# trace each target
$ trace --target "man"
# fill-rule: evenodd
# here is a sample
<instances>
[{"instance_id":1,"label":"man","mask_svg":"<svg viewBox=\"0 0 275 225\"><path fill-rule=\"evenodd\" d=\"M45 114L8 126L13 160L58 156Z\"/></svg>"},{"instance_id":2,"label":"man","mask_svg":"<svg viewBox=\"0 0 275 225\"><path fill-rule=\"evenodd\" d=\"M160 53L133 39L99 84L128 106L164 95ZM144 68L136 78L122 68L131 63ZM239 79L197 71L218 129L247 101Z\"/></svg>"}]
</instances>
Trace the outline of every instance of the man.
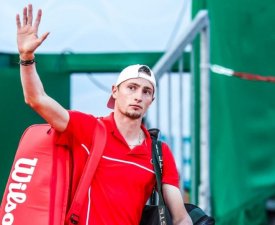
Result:
<instances>
[{"instance_id":1,"label":"man","mask_svg":"<svg viewBox=\"0 0 275 225\"><path fill-rule=\"evenodd\" d=\"M151 160L151 140L148 132L142 124L142 118L153 101L156 88L154 73L146 65L133 65L124 69L120 74L116 83L112 88L112 94L107 106L114 109L110 116L102 118L107 130L107 141L105 149L94 178L91 184L91 188L87 194L87 200L84 204L79 224L104 225L139 225L142 210L155 185L155 177ZM17 40L20 59L20 71L25 101L57 131L61 133L63 137L72 148L74 161L73 169L72 196L75 190L92 143L93 130L97 122L96 117L79 112L66 110L58 103L46 94L35 67L34 52L47 37L49 33L45 33L39 38L37 34L42 14L42 10L38 10L37 16L33 23L32 4L24 8L22 22L19 15L16 16L17 28ZM185 210L178 184L178 175L173 157L167 145L163 143L163 193L165 201L171 213L174 225L188 225L193 223Z\"/></svg>"}]
</instances>

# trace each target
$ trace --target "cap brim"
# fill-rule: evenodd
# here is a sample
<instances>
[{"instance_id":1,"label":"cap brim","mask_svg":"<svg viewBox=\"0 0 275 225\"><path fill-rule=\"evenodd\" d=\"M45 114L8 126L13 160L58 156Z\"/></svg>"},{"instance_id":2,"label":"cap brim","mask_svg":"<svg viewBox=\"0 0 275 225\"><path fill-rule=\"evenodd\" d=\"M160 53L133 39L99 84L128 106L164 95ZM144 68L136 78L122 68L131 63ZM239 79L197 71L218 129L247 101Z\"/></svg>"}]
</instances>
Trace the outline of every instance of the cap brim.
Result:
<instances>
[{"instance_id":1,"label":"cap brim","mask_svg":"<svg viewBox=\"0 0 275 225\"><path fill-rule=\"evenodd\" d=\"M114 109L115 101L115 99L111 96L113 95L111 95L107 104L107 107L111 109Z\"/></svg>"}]
</instances>

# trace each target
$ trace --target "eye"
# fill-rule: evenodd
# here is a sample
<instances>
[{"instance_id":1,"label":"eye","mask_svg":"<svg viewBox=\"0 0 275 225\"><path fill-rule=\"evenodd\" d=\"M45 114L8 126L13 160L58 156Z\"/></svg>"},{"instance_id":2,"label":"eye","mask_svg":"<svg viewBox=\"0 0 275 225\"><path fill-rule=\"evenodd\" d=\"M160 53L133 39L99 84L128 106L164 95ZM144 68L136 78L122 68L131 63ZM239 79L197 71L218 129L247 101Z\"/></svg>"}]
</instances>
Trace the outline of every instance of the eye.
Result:
<instances>
[{"instance_id":1,"label":"eye","mask_svg":"<svg viewBox=\"0 0 275 225\"><path fill-rule=\"evenodd\" d=\"M129 85L128 88L131 90L135 90L137 88L133 85Z\"/></svg>"},{"instance_id":2,"label":"eye","mask_svg":"<svg viewBox=\"0 0 275 225\"><path fill-rule=\"evenodd\" d=\"M150 89L144 89L143 93L149 96L153 95L152 94L152 90Z\"/></svg>"}]
</instances>

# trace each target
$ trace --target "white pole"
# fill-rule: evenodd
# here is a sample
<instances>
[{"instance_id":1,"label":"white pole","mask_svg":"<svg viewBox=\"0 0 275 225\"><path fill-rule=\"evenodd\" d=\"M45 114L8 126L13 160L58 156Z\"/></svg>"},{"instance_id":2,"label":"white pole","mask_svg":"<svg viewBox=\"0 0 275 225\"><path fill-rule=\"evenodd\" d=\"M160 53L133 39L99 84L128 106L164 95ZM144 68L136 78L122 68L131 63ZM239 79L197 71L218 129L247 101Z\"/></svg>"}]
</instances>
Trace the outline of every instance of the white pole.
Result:
<instances>
[{"instance_id":1,"label":"white pole","mask_svg":"<svg viewBox=\"0 0 275 225\"><path fill-rule=\"evenodd\" d=\"M209 152L210 144L209 136L210 128L210 124L209 120L210 116L210 102L209 93L210 91L209 76L209 28L207 25L201 32L201 41L200 48L201 54L200 61L201 59L200 72L200 102L201 106L200 111L200 174L199 197L199 206L209 215L211 215L210 192L210 164L209 160L210 156L210 150Z\"/></svg>"}]
</instances>

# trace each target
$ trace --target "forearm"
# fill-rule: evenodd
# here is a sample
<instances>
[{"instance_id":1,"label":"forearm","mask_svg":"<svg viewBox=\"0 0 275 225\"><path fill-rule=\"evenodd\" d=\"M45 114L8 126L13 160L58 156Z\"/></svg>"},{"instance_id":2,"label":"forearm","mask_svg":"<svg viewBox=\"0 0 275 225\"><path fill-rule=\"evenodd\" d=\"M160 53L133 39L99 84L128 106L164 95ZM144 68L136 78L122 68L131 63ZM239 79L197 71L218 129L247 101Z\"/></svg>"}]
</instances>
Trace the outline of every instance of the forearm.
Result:
<instances>
[{"instance_id":1,"label":"forearm","mask_svg":"<svg viewBox=\"0 0 275 225\"><path fill-rule=\"evenodd\" d=\"M43 85L38 75L35 64L34 62L33 64L25 66L24 65L20 65L20 74L23 90L25 101L28 104L33 107L39 100L45 94L44 90ZM29 60L34 59L34 55L33 54L29 56L21 56L20 54L20 59L23 60Z\"/></svg>"},{"instance_id":2,"label":"forearm","mask_svg":"<svg viewBox=\"0 0 275 225\"><path fill-rule=\"evenodd\" d=\"M165 184L162 186L163 190L163 196L167 206L168 206L169 209L173 220L173 225L191 225L193 224L191 219L185 208L183 200L181 194L180 190L176 187L171 185Z\"/></svg>"}]
</instances>

